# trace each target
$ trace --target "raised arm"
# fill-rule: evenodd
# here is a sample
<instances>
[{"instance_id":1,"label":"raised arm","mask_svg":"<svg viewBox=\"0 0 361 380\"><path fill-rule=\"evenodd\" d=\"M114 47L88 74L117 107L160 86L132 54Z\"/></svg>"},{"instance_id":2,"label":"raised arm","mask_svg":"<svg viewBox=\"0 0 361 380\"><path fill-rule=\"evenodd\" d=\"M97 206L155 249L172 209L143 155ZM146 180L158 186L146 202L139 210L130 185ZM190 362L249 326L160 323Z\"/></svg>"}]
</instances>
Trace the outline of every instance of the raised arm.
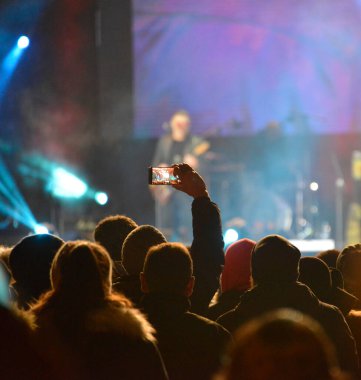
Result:
<instances>
[{"instance_id":1,"label":"raised arm","mask_svg":"<svg viewBox=\"0 0 361 380\"><path fill-rule=\"evenodd\" d=\"M193 233L193 241L191 247L191 254L194 266L194 274L196 278L195 286L193 294L191 298L192 304L192 311L201 314L205 314L209 304L219 286L219 278L224 262L224 253L223 249L224 245L222 231L220 212L216 204L211 201L206 185L202 177L187 164L175 165L175 174L179 176L181 181L180 185L174 185L175 188L186 193L194 198L192 205Z\"/></svg>"}]
</instances>

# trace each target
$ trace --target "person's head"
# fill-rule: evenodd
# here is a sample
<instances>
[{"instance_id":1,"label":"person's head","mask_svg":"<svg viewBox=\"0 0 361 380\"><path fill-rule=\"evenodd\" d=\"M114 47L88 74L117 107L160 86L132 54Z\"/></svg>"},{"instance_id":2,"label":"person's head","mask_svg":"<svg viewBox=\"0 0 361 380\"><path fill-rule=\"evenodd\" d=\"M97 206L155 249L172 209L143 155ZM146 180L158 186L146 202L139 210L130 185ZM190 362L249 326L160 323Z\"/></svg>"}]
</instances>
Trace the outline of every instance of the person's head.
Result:
<instances>
[{"instance_id":1,"label":"person's head","mask_svg":"<svg viewBox=\"0 0 361 380\"><path fill-rule=\"evenodd\" d=\"M192 293L194 284L193 269L193 263L188 250L183 244L177 243L164 243L150 249L145 259L143 271L141 275L142 292L147 293L168 293L182 295L189 297Z\"/></svg>"},{"instance_id":2,"label":"person's head","mask_svg":"<svg viewBox=\"0 0 361 380\"><path fill-rule=\"evenodd\" d=\"M340 251L336 249L331 249L333 250L328 250L320 252L315 256L322 260L327 264L329 268L336 268L336 265L337 259L340 253Z\"/></svg>"},{"instance_id":3,"label":"person's head","mask_svg":"<svg viewBox=\"0 0 361 380\"><path fill-rule=\"evenodd\" d=\"M133 275L138 275L142 271L145 257L147 253L150 248L159 244L166 242L164 235L156 228L150 225L143 225L134 229L126 238L123 244L122 251L122 263L128 274Z\"/></svg>"},{"instance_id":4,"label":"person's head","mask_svg":"<svg viewBox=\"0 0 361 380\"><path fill-rule=\"evenodd\" d=\"M54 294L63 299L77 299L81 302L96 302L104 300L111 292L111 277L112 269L110 257L106 250L99 244L86 241L75 241L65 243L54 258L51 268L51 281Z\"/></svg>"},{"instance_id":5,"label":"person's head","mask_svg":"<svg viewBox=\"0 0 361 380\"><path fill-rule=\"evenodd\" d=\"M297 247L296 247L283 237L278 235L270 235L259 240L253 249L251 261L251 270L253 281L257 284L280 283L288 283L297 281L299 274L299 262L301 254Z\"/></svg>"},{"instance_id":6,"label":"person's head","mask_svg":"<svg viewBox=\"0 0 361 380\"><path fill-rule=\"evenodd\" d=\"M25 237L12 248L9 258L9 265L12 276L15 281L13 285L17 292L19 305L26 307L28 303L39 298L41 294L47 291L51 288L50 279L50 269L53 259L60 247L64 244L63 240L56 236L48 234L38 234Z\"/></svg>"},{"instance_id":7,"label":"person's head","mask_svg":"<svg viewBox=\"0 0 361 380\"><path fill-rule=\"evenodd\" d=\"M222 293L232 290L243 291L248 290L251 286L251 254L253 249L256 244L254 241L244 238L237 241L232 244L226 249L224 266L221 277L221 289Z\"/></svg>"},{"instance_id":8,"label":"person's head","mask_svg":"<svg viewBox=\"0 0 361 380\"><path fill-rule=\"evenodd\" d=\"M170 127L173 138L177 141L183 141L188 134L189 132L191 121L188 112L187 112L183 110L180 110L175 112L172 116L170 120Z\"/></svg>"},{"instance_id":9,"label":"person's head","mask_svg":"<svg viewBox=\"0 0 361 380\"><path fill-rule=\"evenodd\" d=\"M252 320L244 325L236 332L234 341L230 346L223 371L218 378L224 380L290 380L308 380L312 379L323 380L329 380L334 379L333 375L338 369L334 348L319 324L301 313L288 309L281 309Z\"/></svg>"},{"instance_id":10,"label":"person's head","mask_svg":"<svg viewBox=\"0 0 361 380\"><path fill-rule=\"evenodd\" d=\"M119 261L121 258L121 252L124 241L130 232L134 230L138 226L135 221L128 217L123 215L112 215L114 216L109 216L99 221L94 231L94 240L98 243L102 245L107 250L113 261Z\"/></svg>"},{"instance_id":11,"label":"person's head","mask_svg":"<svg viewBox=\"0 0 361 380\"><path fill-rule=\"evenodd\" d=\"M338 257L336 265L338 270L342 273L344 281L344 288L349 292L354 295L361 300L361 244L356 244L354 245L349 245L343 249Z\"/></svg>"},{"instance_id":12,"label":"person's head","mask_svg":"<svg viewBox=\"0 0 361 380\"><path fill-rule=\"evenodd\" d=\"M320 259L316 257L302 257L300 261L299 269L300 273L298 280L303 283L307 285L315 294L320 300L325 302L329 302L332 287L332 283L330 271L326 263Z\"/></svg>"}]
</instances>

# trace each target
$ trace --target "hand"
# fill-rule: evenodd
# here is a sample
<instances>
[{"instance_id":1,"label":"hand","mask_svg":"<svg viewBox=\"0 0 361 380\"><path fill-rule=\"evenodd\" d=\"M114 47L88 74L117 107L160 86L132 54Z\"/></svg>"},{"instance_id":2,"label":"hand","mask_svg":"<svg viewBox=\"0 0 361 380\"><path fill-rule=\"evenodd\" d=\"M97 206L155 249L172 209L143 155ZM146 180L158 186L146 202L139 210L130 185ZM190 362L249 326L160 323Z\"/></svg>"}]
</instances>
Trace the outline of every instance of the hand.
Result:
<instances>
[{"instance_id":1,"label":"hand","mask_svg":"<svg viewBox=\"0 0 361 380\"><path fill-rule=\"evenodd\" d=\"M184 163L188 164L194 170L198 169L199 165L199 161L196 156L195 156L191 154L186 154L184 157Z\"/></svg>"},{"instance_id":2,"label":"hand","mask_svg":"<svg viewBox=\"0 0 361 380\"><path fill-rule=\"evenodd\" d=\"M195 198L204 197L204 196L209 197L209 195L204 181L201 176L187 164L183 163L181 164L173 165L174 169L174 174L179 177L181 183L173 186L174 188L187 194Z\"/></svg>"}]
</instances>

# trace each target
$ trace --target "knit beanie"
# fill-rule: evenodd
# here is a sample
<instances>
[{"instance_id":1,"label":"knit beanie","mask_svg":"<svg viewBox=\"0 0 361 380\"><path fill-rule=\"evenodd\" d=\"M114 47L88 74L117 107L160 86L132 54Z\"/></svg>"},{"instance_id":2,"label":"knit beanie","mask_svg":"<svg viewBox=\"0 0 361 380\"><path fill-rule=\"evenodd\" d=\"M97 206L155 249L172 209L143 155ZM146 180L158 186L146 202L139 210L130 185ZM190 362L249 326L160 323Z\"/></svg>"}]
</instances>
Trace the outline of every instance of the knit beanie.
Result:
<instances>
[{"instance_id":1,"label":"knit beanie","mask_svg":"<svg viewBox=\"0 0 361 380\"><path fill-rule=\"evenodd\" d=\"M251 286L251 254L256 242L245 238L235 242L228 247L225 254L225 262L221 277L221 287L222 293L232 290L244 291L249 289Z\"/></svg>"},{"instance_id":2,"label":"knit beanie","mask_svg":"<svg viewBox=\"0 0 361 380\"><path fill-rule=\"evenodd\" d=\"M297 281L299 274L299 262L301 254L297 247L296 247L283 237L278 235L269 235L260 240L255 246L252 253L251 265L252 277L257 284L266 283L292 282Z\"/></svg>"},{"instance_id":3,"label":"knit beanie","mask_svg":"<svg viewBox=\"0 0 361 380\"><path fill-rule=\"evenodd\" d=\"M142 271L145 257L149 249L152 247L160 244L166 242L164 235L156 228L150 225L143 225L134 229L126 238L123 244L122 251L122 261L123 265L127 272L131 275L138 274Z\"/></svg>"}]
</instances>

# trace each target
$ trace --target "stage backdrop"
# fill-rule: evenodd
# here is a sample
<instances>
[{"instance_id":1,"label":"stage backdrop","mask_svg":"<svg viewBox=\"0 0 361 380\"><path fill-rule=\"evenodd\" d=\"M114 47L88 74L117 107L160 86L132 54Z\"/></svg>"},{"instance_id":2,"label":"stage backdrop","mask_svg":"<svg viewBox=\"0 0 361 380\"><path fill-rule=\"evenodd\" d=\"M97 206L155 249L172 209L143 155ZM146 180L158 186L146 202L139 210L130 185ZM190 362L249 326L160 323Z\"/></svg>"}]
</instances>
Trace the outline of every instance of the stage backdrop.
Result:
<instances>
[{"instance_id":1,"label":"stage backdrop","mask_svg":"<svg viewBox=\"0 0 361 380\"><path fill-rule=\"evenodd\" d=\"M192 0L133 0L134 59L135 137L157 136L163 132L162 126L175 109L184 108L191 113L195 132L202 135L227 136L258 133L271 119L280 122L286 134L321 133L344 133L361 131L361 4L356 0Z\"/></svg>"}]
</instances>

